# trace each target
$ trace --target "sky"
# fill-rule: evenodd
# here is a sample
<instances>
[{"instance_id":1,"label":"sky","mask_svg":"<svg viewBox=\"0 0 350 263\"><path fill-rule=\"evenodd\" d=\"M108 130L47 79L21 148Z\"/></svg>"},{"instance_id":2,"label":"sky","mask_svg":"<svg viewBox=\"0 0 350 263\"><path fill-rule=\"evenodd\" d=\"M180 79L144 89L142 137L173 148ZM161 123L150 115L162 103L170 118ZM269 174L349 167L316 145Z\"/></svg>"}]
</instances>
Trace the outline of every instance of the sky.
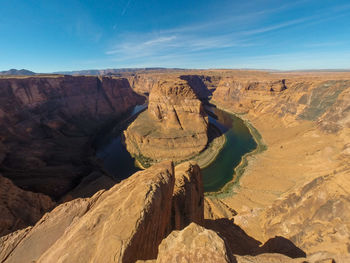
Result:
<instances>
[{"instance_id":1,"label":"sky","mask_svg":"<svg viewBox=\"0 0 350 263\"><path fill-rule=\"evenodd\" d=\"M288 70L307 69L350 69L350 0L239 0L97 0L0 0L0 70L7 70L11 68L28 69L37 72L48 72L91 69L150 67L189 68L242 68Z\"/></svg>"}]
</instances>

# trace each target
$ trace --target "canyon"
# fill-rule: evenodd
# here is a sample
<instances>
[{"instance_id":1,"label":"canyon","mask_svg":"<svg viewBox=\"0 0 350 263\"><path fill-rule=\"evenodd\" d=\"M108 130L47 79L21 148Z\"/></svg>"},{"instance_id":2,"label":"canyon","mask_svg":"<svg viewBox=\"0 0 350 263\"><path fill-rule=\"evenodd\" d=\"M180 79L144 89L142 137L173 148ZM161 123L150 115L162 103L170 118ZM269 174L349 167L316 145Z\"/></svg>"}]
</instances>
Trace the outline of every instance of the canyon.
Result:
<instances>
[{"instance_id":1,"label":"canyon","mask_svg":"<svg viewBox=\"0 0 350 263\"><path fill-rule=\"evenodd\" d=\"M350 138L350 74L334 72L277 72L226 70L209 70L165 71L158 72L135 72L106 77L70 76L0 77L0 147L1 197L0 208L6 216L1 219L0 262L92 262L191 262L195 261L220 262L349 262L349 246L350 212L349 208ZM244 120L257 141L258 147L256 151L243 157L243 167L223 189L216 193L204 194L200 168L192 161L177 165L176 161L185 159L203 150L208 142L208 120L203 107L205 100L226 111L235 114ZM99 132L118 123L133 106L144 103L148 99L148 110L141 113L125 132L125 145L136 156L140 154L160 162L120 182L108 174L94 157L93 140ZM172 143L173 137L166 137L166 144L160 140L165 135L181 134L183 143ZM146 123L150 130L141 134Z\"/></svg>"}]
</instances>

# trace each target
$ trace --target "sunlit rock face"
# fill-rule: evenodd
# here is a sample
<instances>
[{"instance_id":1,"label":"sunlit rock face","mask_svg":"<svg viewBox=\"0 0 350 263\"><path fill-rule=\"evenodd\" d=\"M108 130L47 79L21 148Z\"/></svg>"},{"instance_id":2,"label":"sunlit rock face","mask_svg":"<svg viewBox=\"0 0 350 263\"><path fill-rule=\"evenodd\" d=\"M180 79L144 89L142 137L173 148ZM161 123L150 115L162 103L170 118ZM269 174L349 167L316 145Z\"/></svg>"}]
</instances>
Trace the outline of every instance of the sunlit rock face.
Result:
<instances>
[{"instance_id":1,"label":"sunlit rock face","mask_svg":"<svg viewBox=\"0 0 350 263\"><path fill-rule=\"evenodd\" d=\"M102 190L90 198L79 198L60 205L49 213L45 214L35 226L27 228L0 238L0 261L13 262L132 262L139 260L156 259L158 252L158 246L167 235L175 229L185 228L192 222L203 223L203 190L200 169L196 164L187 162L174 169L173 163L167 161L155 165L143 171L138 172L106 191ZM172 218L176 218L176 227L173 223Z\"/></svg>"},{"instance_id":2,"label":"sunlit rock face","mask_svg":"<svg viewBox=\"0 0 350 263\"><path fill-rule=\"evenodd\" d=\"M92 197L84 199L79 198L56 207L53 211L45 215L35 226L0 239L0 260L8 262L134 262L138 259L149 259L156 258L159 244L165 236L171 214L172 196L175 178L173 165L169 162L151 166L148 170L137 173L107 191L101 190Z\"/></svg>"},{"instance_id":3,"label":"sunlit rock face","mask_svg":"<svg viewBox=\"0 0 350 263\"><path fill-rule=\"evenodd\" d=\"M157 86L153 88L149 97L149 105L148 110L140 115L129 127L125 133L125 140L128 151L135 156L142 156L156 161L167 160L184 160L191 157L200 152L206 147L208 140L207 132L208 126L208 118L204 110L201 102L193 90L186 81L178 79L171 79L166 81L161 81Z\"/></svg>"}]
</instances>

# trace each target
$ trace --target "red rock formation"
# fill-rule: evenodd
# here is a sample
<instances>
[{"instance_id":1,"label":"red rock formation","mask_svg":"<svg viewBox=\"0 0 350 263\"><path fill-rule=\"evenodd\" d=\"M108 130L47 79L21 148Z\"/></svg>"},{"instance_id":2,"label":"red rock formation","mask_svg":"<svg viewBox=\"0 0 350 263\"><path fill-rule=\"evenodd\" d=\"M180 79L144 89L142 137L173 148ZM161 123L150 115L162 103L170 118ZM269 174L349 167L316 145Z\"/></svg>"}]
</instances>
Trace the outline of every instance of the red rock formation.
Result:
<instances>
[{"instance_id":1,"label":"red rock formation","mask_svg":"<svg viewBox=\"0 0 350 263\"><path fill-rule=\"evenodd\" d=\"M93 154L89 141L91 137L106 123L117 120L124 113L137 104L142 102L143 98L134 93L126 79L101 78L93 77L51 76L53 77L36 77L0 79L0 139L6 148L0 150L0 159L3 160L0 166L3 175L9 178L17 185L25 189L45 193L53 197L58 198L77 184L81 178L90 173L93 169L87 158Z\"/></svg>"},{"instance_id":2,"label":"red rock formation","mask_svg":"<svg viewBox=\"0 0 350 263\"><path fill-rule=\"evenodd\" d=\"M51 198L43 194L25 191L17 187L8 179L0 175L0 213L1 217L0 222L0 236L5 235L14 231L34 224L42 217L44 213L52 209L55 205Z\"/></svg>"},{"instance_id":3,"label":"red rock formation","mask_svg":"<svg viewBox=\"0 0 350 263\"><path fill-rule=\"evenodd\" d=\"M141 156L152 159L155 162L163 160L184 160L194 156L200 152L206 147L208 140L207 132L208 124L208 118L199 99L186 81L178 79L172 79L165 81L161 81L157 87L153 88L149 98L149 105L148 110L140 115L128 128L124 133L126 145L129 152L136 157Z\"/></svg>"},{"instance_id":4,"label":"red rock formation","mask_svg":"<svg viewBox=\"0 0 350 263\"><path fill-rule=\"evenodd\" d=\"M159 253L156 262L162 263L171 262L216 262L218 263L231 262L231 253L227 250L225 242L220 238L218 234L211 230L208 230L194 223L192 223L181 231L173 231L167 238L163 240L159 247Z\"/></svg>"},{"instance_id":5,"label":"red rock formation","mask_svg":"<svg viewBox=\"0 0 350 263\"><path fill-rule=\"evenodd\" d=\"M173 196L172 209L172 229L177 230L181 230L192 222L196 223L200 225L204 225L204 192L203 188L202 177L199 166L195 164L190 162L186 162L175 167L175 184Z\"/></svg>"},{"instance_id":6,"label":"red rock formation","mask_svg":"<svg viewBox=\"0 0 350 263\"><path fill-rule=\"evenodd\" d=\"M168 162L153 166L149 169L135 174L107 191L102 190L89 199L78 199L62 204L46 215L32 228L5 237L0 240L0 247L1 263L5 258L7 262L127 262L134 262L138 259L149 259L156 258L158 246L165 235L166 228L170 220L173 186L174 188L174 167Z\"/></svg>"}]
</instances>

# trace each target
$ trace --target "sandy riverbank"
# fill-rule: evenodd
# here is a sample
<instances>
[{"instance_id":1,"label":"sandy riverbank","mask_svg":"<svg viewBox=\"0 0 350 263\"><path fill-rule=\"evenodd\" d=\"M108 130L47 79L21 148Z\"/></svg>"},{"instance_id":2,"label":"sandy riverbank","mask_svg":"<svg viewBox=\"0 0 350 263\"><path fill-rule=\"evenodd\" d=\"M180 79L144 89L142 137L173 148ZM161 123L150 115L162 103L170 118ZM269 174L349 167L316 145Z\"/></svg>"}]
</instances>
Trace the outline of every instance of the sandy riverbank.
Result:
<instances>
[{"instance_id":1,"label":"sandy riverbank","mask_svg":"<svg viewBox=\"0 0 350 263\"><path fill-rule=\"evenodd\" d=\"M228 113L236 116L243 120L245 125L248 127L250 133L255 141L257 145L256 149L243 155L239 164L235 167L233 176L232 180L225 185L220 191L207 193L206 194L207 197L219 198L221 199L234 194L236 190L235 189L239 188L240 183L240 179L248 165L250 159L255 157L254 155L261 153L267 149L267 147L263 140L262 136L259 132L248 119L244 118L244 115L235 113L235 112L226 109L217 105L216 106L217 108ZM211 102L215 105L215 102Z\"/></svg>"},{"instance_id":2,"label":"sandy riverbank","mask_svg":"<svg viewBox=\"0 0 350 263\"><path fill-rule=\"evenodd\" d=\"M207 146L202 152L195 156L191 158L185 160L179 161L175 163L176 165L182 163L186 161L192 161L197 163L202 169L210 165L216 158L225 144L226 140L225 135L221 132L219 128L212 124L210 124L208 130L210 141ZM150 159L146 159L143 157L135 157L135 165L141 169L145 169L157 162Z\"/></svg>"},{"instance_id":3,"label":"sandy riverbank","mask_svg":"<svg viewBox=\"0 0 350 263\"><path fill-rule=\"evenodd\" d=\"M248 234L259 240L265 240L269 237L264 234L264 227L261 223L265 212L275 201L280 200L305 184L320 176L340 172L343 164L339 158L344 147L345 134L326 134L319 130L314 122L308 121L281 119L269 114L258 114L250 113L242 117L258 130L267 149L260 154L249 155L247 164L239 181L239 187L234 187L234 193L219 195L217 199L212 198L206 200L207 208L206 217L218 218L222 217L235 218L235 223L243 227ZM220 107L229 112L231 110Z\"/></svg>"}]
</instances>

